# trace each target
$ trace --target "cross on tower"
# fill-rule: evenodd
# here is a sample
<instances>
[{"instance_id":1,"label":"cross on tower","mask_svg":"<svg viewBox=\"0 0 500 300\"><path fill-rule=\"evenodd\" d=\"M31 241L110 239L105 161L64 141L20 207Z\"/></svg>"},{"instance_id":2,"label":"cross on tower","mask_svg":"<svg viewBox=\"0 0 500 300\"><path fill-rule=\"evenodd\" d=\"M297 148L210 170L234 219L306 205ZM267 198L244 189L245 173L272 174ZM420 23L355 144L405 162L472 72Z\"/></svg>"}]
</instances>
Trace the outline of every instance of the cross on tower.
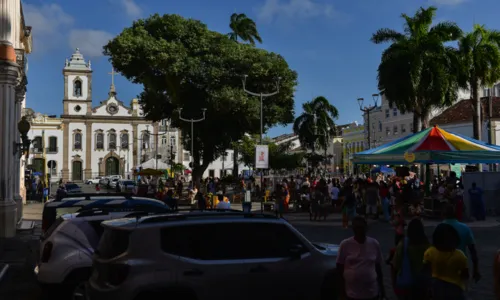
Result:
<instances>
[{"instance_id":1,"label":"cross on tower","mask_svg":"<svg viewBox=\"0 0 500 300\"><path fill-rule=\"evenodd\" d=\"M113 87L114 85L114 76L116 75L116 71L115 73L114 68L111 69L113 70L109 73L107 73L111 75L112 83Z\"/></svg>"}]
</instances>

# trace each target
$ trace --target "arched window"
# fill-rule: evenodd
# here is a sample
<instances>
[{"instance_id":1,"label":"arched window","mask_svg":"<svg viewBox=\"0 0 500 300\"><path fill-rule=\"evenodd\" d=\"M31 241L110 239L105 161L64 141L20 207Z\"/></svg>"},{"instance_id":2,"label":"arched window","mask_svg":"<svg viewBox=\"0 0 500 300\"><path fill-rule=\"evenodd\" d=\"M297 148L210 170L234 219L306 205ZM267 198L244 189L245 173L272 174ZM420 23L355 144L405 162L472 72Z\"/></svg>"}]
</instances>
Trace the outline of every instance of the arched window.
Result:
<instances>
[{"instance_id":1,"label":"arched window","mask_svg":"<svg viewBox=\"0 0 500 300\"><path fill-rule=\"evenodd\" d=\"M104 148L104 134L100 132L98 133L96 133L96 149L103 150Z\"/></svg>"},{"instance_id":2,"label":"arched window","mask_svg":"<svg viewBox=\"0 0 500 300\"><path fill-rule=\"evenodd\" d=\"M79 97L83 96L82 95L82 81L78 79L74 81L74 96Z\"/></svg>"},{"instance_id":3,"label":"arched window","mask_svg":"<svg viewBox=\"0 0 500 300\"><path fill-rule=\"evenodd\" d=\"M116 150L116 142L117 142L116 138L116 134L114 130L112 131L110 131L108 135L108 146L109 150Z\"/></svg>"},{"instance_id":4,"label":"arched window","mask_svg":"<svg viewBox=\"0 0 500 300\"><path fill-rule=\"evenodd\" d=\"M74 149L76 149L81 150L82 148L82 137L81 133L75 133L74 136Z\"/></svg>"},{"instance_id":5,"label":"arched window","mask_svg":"<svg viewBox=\"0 0 500 300\"><path fill-rule=\"evenodd\" d=\"M56 153L58 152L57 141L57 137L53 136L50 136L49 139L49 143L47 151L49 153Z\"/></svg>"},{"instance_id":6,"label":"arched window","mask_svg":"<svg viewBox=\"0 0 500 300\"><path fill-rule=\"evenodd\" d=\"M129 134L127 133L122 133L121 138L121 145L122 149L128 149L129 145Z\"/></svg>"},{"instance_id":7,"label":"arched window","mask_svg":"<svg viewBox=\"0 0 500 300\"><path fill-rule=\"evenodd\" d=\"M51 175L52 176L57 176L57 162L54 160L50 160L49 162L48 160L47 166L49 170L49 172Z\"/></svg>"},{"instance_id":8,"label":"arched window","mask_svg":"<svg viewBox=\"0 0 500 300\"><path fill-rule=\"evenodd\" d=\"M34 138L32 143L33 147L33 152L36 153L41 153L42 151L43 144L42 143L42 137L40 136L38 136Z\"/></svg>"},{"instance_id":9,"label":"arched window","mask_svg":"<svg viewBox=\"0 0 500 300\"><path fill-rule=\"evenodd\" d=\"M150 147L150 136L148 132L144 132L142 135L142 149L149 149Z\"/></svg>"}]
</instances>

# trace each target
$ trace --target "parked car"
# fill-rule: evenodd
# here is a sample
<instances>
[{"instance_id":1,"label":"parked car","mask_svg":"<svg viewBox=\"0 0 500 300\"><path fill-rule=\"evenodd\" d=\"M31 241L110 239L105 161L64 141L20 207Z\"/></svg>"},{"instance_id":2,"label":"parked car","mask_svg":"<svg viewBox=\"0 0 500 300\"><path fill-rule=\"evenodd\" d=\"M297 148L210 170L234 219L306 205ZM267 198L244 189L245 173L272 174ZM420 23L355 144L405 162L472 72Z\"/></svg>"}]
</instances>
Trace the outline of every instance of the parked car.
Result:
<instances>
[{"instance_id":1,"label":"parked car","mask_svg":"<svg viewBox=\"0 0 500 300\"><path fill-rule=\"evenodd\" d=\"M135 189L136 183L135 181L129 180L119 180L117 184L118 184L121 192L131 192Z\"/></svg>"},{"instance_id":2,"label":"parked car","mask_svg":"<svg viewBox=\"0 0 500 300\"><path fill-rule=\"evenodd\" d=\"M92 274L87 285L89 300L109 299L136 300L147 300L165 299L165 295L174 300L250 299L270 300L281 299L335 299L335 276L337 245L312 243L285 220L263 214L247 214L240 212L193 212L118 219L103 222L104 232L94 256Z\"/></svg>"},{"instance_id":3,"label":"parked car","mask_svg":"<svg viewBox=\"0 0 500 300\"><path fill-rule=\"evenodd\" d=\"M109 186L114 189L115 189L117 184L120 179L116 178L112 179L111 180Z\"/></svg>"},{"instance_id":4,"label":"parked car","mask_svg":"<svg viewBox=\"0 0 500 300\"><path fill-rule=\"evenodd\" d=\"M51 217L55 214L56 218L48 229L41 235L40 256L34 271L38 281L47 299L85 299L85 283L90 275L93 253L104 230L99 224L104 220L130 216L146 215L153 213L164 213L170 210L163 202L152 199L134 197L129 199L119 196L109 197L100 197L94 197L95 200L69 200L61 202L53 202L45 204L43 217ZM76 212L61 214L67 211L72 208ZM46 225L48 220L44 220Z\"/></svg>"},{"instance_id":5,"label":"parked car","mask_svg":"<svg viewBox=\"0 0 500 300\"><path fill-rule=\"evenodd\" d=\"M101 177L94 177L96 178L88 179L87 179L85 183L88 184L99 184L101 179L103 178Z\"/></svg>"},{"instance_id":6,"label":"parked car","mask_svg":"<svg viewBox=\"0 0 500 300\"><path fill-rule=\"evenodd\" d=\"M102 177L99 182L100 185L103 186L107 185L107 184L110 179L109 177L105 176L106 177Z\"/></svg>"},{"instance_id":7,"label":"parked car","mask_svg":"<svg viewBox=\"0 0 500 300\"><path fill-rule=\"evenodd\" d=\"M69 194L81 194L82 192L81 188L75 183L66 183L65 186L66 192Z\"/></svg>"}]
</instances>

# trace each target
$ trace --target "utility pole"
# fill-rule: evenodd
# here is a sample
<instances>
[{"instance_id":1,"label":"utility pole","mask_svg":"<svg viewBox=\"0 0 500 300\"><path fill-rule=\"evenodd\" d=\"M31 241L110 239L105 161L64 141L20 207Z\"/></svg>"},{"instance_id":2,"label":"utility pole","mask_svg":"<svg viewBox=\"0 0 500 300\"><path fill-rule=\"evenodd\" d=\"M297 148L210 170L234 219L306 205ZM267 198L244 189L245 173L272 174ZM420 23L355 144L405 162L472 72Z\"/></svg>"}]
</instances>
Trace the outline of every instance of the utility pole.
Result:
<instances>
[{"instance_id":1,"label":"utility pole","mask_svg":"<svg viewBox=\"0 0 500 300\"><path fill-rule=\"evenodd\" d=\"M243 86L243 90L248 94L253 96L260 97L260 145L264 144L263 143L263 121L264 123L263 116L263 99L269 97L273 96L279 93L279 85L282 77L278 77L276 83L276 89L274 92L268 93L257 93L250 91L246 89L246 81L248 77L248 75L244 75L243 78L242 82ZM261 169L261 191L264 191L263 182L263 169Z\"/></svg>"},{"instance_id":2,"label":"utility pole","mask_svg":"<svg viewBox=\"0 0 500 300\"><path fill-rule=\"evenodd\" d=\"M191 143L191 162L192 166L191 167L193 170L194 166L194 123L200 122L205 120L205 114L207 109L206 108L202 108L203 117L198 119L192 119L194 118L189 119L183 118L182 115L182 108L180 108L179 111L179 119L186 122L190 122L191 124L191 137L190 135ZM194 185L194 180L193 183Z\"/></svg>"},{"instance_id":3,"label":"utility pole","mask_svg":"<svg viewBox=\"0 0 500 300\"><path fill-rule=\"evenodd\" d=\"M371 149L371 137L370 135L371 131L370 116L370 112L374 110L378 107L377 104L379 96L379 94L374 94L372 95L374 103L374 106L364 107L363 108L363 103L364 99L363 98L359 98L357 99L360 109L360 111L364 112L367 116L367 129L365 125L365 130L367 130L368 137L367 135L368 143L368 149Z\"/></svg>"}]
</instances>

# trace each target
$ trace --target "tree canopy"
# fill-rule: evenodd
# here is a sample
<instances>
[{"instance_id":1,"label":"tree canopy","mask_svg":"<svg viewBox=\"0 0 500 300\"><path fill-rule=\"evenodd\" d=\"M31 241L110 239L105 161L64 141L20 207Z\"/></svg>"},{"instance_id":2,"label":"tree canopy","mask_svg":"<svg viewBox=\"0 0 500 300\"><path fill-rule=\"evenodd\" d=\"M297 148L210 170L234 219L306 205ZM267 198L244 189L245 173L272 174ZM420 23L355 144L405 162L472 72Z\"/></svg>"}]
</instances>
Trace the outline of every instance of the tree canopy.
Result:
<instances>
[{"instance_id":1,"label":"tree canopy","mask_svg":"<svg viewBox=\"0 0 500 300\"><path fill-rule=\"evenodd\" d=\"M459 87L458 82L458 62L453 54L454 49L444 44L447 42L456 41L462 34L462 30L453 22L443 22L433 25L436 9L435 7L419 8L413 17L402 13L404 21L404 34L388 28L378 30L370 39L377 44L389 42L392 44L383 52L378 71L378 86L391 105L395 105L401 112L414 112L414 131L416 132L427 126L429 115L433 108L451 105L457 99Z\"/></svg>"},{"instance_id":2,"label":"tree canopy","mask_svg":"<svg viewBox=\"0 0 500 300\"><path fill-rule=\"evenodd\" d=\"M480 25L475 25L472 32L468 33L459 39L457 55L460 62L460 84L462 88L470 90L473 110L473 131L475 139L481 140L481 109L480 100L478 94L480 85L489 86L497 82L500 78L500 32L495 30L489 30Z\"/></svg>"},{"instance_id":3,"label":"tree canopy","mask_svg":"<svg viewBox=\"0 0 500 300\"><path fill-rule=\"evenodd\" d=\"M294 132L298 135L301 146L306 149L313 150L319 148L326 149L336 131L335 121L338 117L338 111L336 107L331 104L325 97L319 96L308 102L303 103L302 107L304 111L301 115L296 118L293 127Z\"/></svg>"},{"instance_id":4,"label":"tree canopy","mask_svg":"<svg viewBox=\"0 0 500 300\"><path fill-rule=\"evenodd\" d=\"M183 118L198 118L202 115L201 109L206 108L206 120L194 124L194 162L193 175L195 179L200 178L207 166L235 142L241 139L245 133L258 133L260 129L260 100L245 93L242 88L242 75L248 74L247 89L257 92L265 92L275 90L276 77L281 77L280 93L264 101L264 122L265 129L279 124L285 125L292 122L294 113L294 100L293 95L297 81L297 73L290 69L283 57L278 54L259 49L250 44L236 43L223 34L209 30L205 24L200 21L167 14L162 16L155 14L148 18L135 21L131 27L125 29L104 47L104 52L116 70L133 83L142 84L145 90L138 96L147 120L158 121L166 118L171 119L173 126L181 129L185 145L189 145L191 140L190 123L180 120L177 110L182 107Z\"/></svg>"}]
</instances>

